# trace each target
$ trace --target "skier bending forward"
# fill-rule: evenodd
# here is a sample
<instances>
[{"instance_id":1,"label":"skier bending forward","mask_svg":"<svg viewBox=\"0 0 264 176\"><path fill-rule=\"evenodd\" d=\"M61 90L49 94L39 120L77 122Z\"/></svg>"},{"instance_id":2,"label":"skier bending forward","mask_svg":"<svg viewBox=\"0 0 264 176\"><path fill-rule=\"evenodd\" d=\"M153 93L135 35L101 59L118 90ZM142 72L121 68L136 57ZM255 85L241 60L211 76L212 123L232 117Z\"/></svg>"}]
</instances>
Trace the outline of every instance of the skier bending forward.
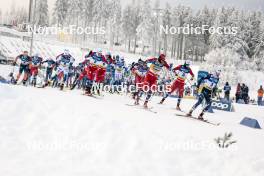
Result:
<instances>
[{"instance_id":1,"label":"skier bending forward","mask_svg":"<svg viewBox=\"0 0 264 176\"><path fill-rule=\"evenodd\" d=\"M144 108L148 108L147 104L151 97L153 91L156 91L152 89L157 88L157 82L158 76L163 67L167 68L169 71L169 66L165 60L166 55L162 54L158 57L160 58L153 58L146 60L146 63L151 63L151 64L147 73L146 74L143 85L144 85L143 89L146 93L146 87L148 88L146 98L144 104Z\"/></svg>"},{"instance_id":2,"label":"skier bending forward","mask_svg":"<svg viewBox=\"0 0 264 176\"><path fill-rule=\"evenodd\" d=\"M194 75L190 67L190 61L187 60L183 65L180 65L174 68L173 71L174 72L175 72L177 77L175 81L173 83L171 87L171 91L165 94L165 95L160 102L160 104L162 104L168 96L172 94L175 91L179 92L178 93L178 100L176 109L179 110L181 110L180 107L181 98L183 97L185 81L187 79L187 75L190 74L192 76L191 80L193 80L194 76Z\"/></svg>"},{"instance_id":3,"label":"skier bending forward","mask_svg":"<svg viewBox=\"0 0 264 176\"><path fill-rule=\"evenodd\" d=\"M221 71L222 70L217 70L212 73L214 74L209 74L205 77L201 78L198 82L197 88L200 90L200 95L199 95L197 103L194 105L187 115L188 116L192 116L192 112L201 104L205 98L206 104L206 105L198 117L198 119L203 120L203 116L206 111L210 108L211 104L211 99L213 91L215 91L218 83L219 82L219 78Z\"/></svg>"}]
</instances>

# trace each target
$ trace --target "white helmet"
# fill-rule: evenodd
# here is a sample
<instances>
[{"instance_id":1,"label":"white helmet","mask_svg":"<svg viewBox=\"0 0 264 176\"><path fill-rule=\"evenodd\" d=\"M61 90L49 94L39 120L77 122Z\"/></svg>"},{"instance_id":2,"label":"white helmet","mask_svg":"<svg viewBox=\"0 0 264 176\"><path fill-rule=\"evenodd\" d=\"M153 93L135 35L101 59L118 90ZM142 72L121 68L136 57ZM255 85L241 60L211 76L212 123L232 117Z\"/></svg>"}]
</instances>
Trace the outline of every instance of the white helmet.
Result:
<instances>
[{"instance_id":1,"label":"white helmet","mask_svg":"<svg viewBox=\"0 0 264 176\"><path fill-rule=\"evenodd\" d=\"M104 54L107 56L111 56L111 52L109 51L108 51Z\"/></svg>"},{"instance_id":2,"label":"white helmet","mask_svg":"<svg viewBox=\"0 0 264 176\"><path fill-rule=\"evenodd\" d=\"M215 69L213 72L213 76L218 77L219 77L221 73L221 69Z\"/></svg>"},{"instance_id":3,"label":"white helmet","mask_svg":"<svg viewBox=\"0 0 264 176\"><path fill-rule=\"evenodd\" d=\"M96 51L98 53L102 54L102 49L101 48L97 48Z\"/></svg>"},{"instance_id":4,"label":"white helmet","mask_svg":"<svg viewBox=\"0 0 264 176\"><path fill-rule=\"evenodd\" d=\"M69 55L70 54L68 49L64 49L64 53L62 54L66 55Z\"/></svg>"}]
</instances>

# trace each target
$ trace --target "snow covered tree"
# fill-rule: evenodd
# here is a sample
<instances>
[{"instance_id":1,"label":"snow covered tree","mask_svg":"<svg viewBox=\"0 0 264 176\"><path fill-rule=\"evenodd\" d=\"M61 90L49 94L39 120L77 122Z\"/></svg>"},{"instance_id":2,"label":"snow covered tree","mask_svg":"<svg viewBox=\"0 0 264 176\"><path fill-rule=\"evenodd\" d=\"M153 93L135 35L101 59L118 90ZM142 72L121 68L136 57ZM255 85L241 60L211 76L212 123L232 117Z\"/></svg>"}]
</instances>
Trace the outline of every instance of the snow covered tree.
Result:
<instances>
[{"instance_id":1,"label":"snow covered tree","mask_svg":"<svg viewBox=\"0 0 264 176\"><path fill-rule=\"evenodd\" d=\"M130 53L132 39L133 41L134 39L134 53L136 52L137 44L137 29L141 21L141 9L139 1L137 1L133 0L132 4L129 4L124 8L122 22L122 27L126 41L128 41L128 50Z\"/></svg>"},{"instance_id":2,"label":"snow covered tree","mask_svg":"<svg viewBox=\"0 0 264 176\"><path fill-rule=\"evenodd\" d=\"M170 27L172 26L171 21L172 20L171 17L171 8L169 4L167 2L163 13L162 19L162 23L163 27ZM168 44L170 36L170 34L164 33L162 33L162 39L163 43L164 53L167 54L168 48Z\"/></svg>"},{"instance_id":3,"label":"snow covered tree","mask_svg":"<svg viewBox=\"0 0 264 176\"><path fill-rule=\"evenodd\" d=\"M142 43L142 53L146 52L145 51L145 47L147 47L151 45L151 39L154 34L154 28L152 16L151 14L152 14L150 2L148 0L144 0L144 3L142 8L141 13L140 15L142 19L140 23L137 27L136 32L137 30L137 35L140 39Z\"/></svg>"},{"instance_id":4,"label":"snow covered tree","mask_svg":"<svg viewBox=\"0 0 264 176\"><path fill-rule=\"evenodd\" d=\"M173 16L172 21L173 25L179 27L183 27L187 25L187 24L191 24L190 21L190 20L192 17L192 10L188 7L180 5L179 5L173 9ZM175 56L176 53L178 59L183 59L184 55L185 45L185 37L182 31L180 34L176 35L174 35L174 38L173 42L174 42L172 50L173 50L173 52L172 56Z\"/></svg>"},{"instance_id":5,"label":"snow covered tree","mask_svg":"<svg viewBox=\"0 0 264 176\"><path fill-rule=\"evenodd\" d=\"M120 0L111 0L109 3L109 13L108 11L109 18L109 22L108 20L109 25L108 25L110 29L109 28L110 36L109 38L110 42L110 47L113 47L114 41L116 37L116 43L118 43L118 38L120 34L121 18L122 13L121 10L121 4Z\"/></svg>"},{"instance_id":6,"label":"snow covered tree","mask_svg":"<svg viewBox=\"0 0 264 176\"><path fill-rule=\"evenodd\" d=\"M49 18L48 13L48 4L47 0L36 0L35 3L34 19L34 23L39 26L44 26L48 25Z\"/></svg>"},{"instance_id":7,"label":"snow covered tree","mask_svg":"<svg viewBox=\"0 0 264 176\"><path fill-rule=\"evenodd\" d=\"M3 24L3 19L2 10L0 8L0 24Z\"/></svg>"},{"instance_id":8,"label":"snow covered tree","mask_svg":"<svg viewBox=\"0 0 264 176\"><path fill-rule=\"evenodd\" d=\"M83 4L82 2L83 7L83 11L81 15L81 17L83 20L83 26L88 27L86 26L92 27L93 19L94 21L95 11L94 6L95 0L82 0ZM86 36L87 38L86 34L83 34L83 41L86 41Z\"/></svg>"},{"instance_id":9,"label":"snow covered tree","mask_svg":"<svg viewBox=\"0 0 264 176\"><path fill-rule=\"evenodd\" d=\"M221 69L222 71L221 76L221 80L219 81L228 81L232 84L230 85L235 85L237 82L237 76L236 71L239 69L243 69L243 65L241 63L241 56L233 50L227 47L223 47L221 48L217 48L211 51L205 56L206 64L203 64L203 68L207 70L212 71L216 68ZM221 82L222 84L225 82Z\"/></svg>"},{"instance_id":10,"label":"snow covered tree","mask_svg":"<svg viewBox=\"0 0 264 176\"><path fill-rule=\"evenodd\" d=\"M66 24L68 10L69 8L69 1L67 0L56 0L56 1L53 14L54 20L53 18L54 23L58 25L63 26Z\"/></svg>"},{"instance_id":11,"label":"snow covered tree","mask_svg":"<svg viewBox=\"0 0 264 176\"><path fill-rule=\"evenodd\" d=\"M130 53L131 42L133 34L133 29L132 18L133 10L132 12L132 7L131 5L127 5L124 9L123 11L122 20L122 29L124 36L126 42L127 40L128 44L128 50Z\"/></svg>"}]
</instances>

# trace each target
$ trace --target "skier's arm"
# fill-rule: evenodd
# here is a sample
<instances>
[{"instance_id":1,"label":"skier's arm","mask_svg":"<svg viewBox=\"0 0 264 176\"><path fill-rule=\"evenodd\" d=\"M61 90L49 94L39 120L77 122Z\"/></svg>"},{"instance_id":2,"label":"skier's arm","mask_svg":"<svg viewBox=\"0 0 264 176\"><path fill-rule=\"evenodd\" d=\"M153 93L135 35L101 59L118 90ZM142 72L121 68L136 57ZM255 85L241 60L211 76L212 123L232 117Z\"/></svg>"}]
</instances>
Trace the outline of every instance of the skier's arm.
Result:
<instances>
[{"instance_id":1,"label":"skier's arm","mask_svg":"<svg viewBox=\"0 0 264 176\"><path fill-rule=\"evenodd\" d=\"M43 61L40 63L43 64L49 61L47 60Z\"/></svg>"},{"instance_id":2,"label":"skier's arm","mask_svg":"<svg viewBox=\"0 0 264 176\"><path fill-rule=\"evenodd\" d=\"M145 62L148 64L149 63L153 63L158 59L154 58L149 58L151 59L147 59Z\"/></svg>"},{"instance_id":3,"label":"skier's arm","mask_svg":"<svg viewBox=\"0 0 264 176\"><path fill-rule=\"evenodd\" d=\"M194 75L192 69L190 67L190 72L189 72L191 76L192 76L191 81L194 79Z\"/></svg>"},{"instance_id":4,"label":"skier's arm","mask_svg":"<svg viewBox=\"0 0 264 176\"><path fill-rule=\"evenodd\" d=\"M18 55L15 59L13 63L13 65L16 65L17 60L22 56L20 55Z\"/></svg>"},{"instance_id":5,"label":"skier's arm","mask_svg":"<svg viewBox=\"0 0 264 176\"><path fill-rule=\"evenodd\" d=\"M181 65L180 65L176 67L171 70L176 74L177 77L177 72L175 71L178 71L180 69Z\"/></svg>"}]
</instances>

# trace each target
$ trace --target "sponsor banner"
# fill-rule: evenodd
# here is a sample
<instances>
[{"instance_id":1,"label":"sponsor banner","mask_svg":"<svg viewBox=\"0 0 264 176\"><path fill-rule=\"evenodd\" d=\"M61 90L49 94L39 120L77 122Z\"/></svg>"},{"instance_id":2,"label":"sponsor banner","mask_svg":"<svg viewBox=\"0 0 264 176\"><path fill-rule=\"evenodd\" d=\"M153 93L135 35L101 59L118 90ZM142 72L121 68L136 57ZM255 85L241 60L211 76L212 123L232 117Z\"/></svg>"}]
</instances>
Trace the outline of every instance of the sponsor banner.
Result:
<instances>
[{"instance_id":1,"label":"sponsor banner","mask_svg":"<svg viewBox=\"0 0 264 176\"><path fill-rule=\"evenodd\" d=\"M214 109L226 111L232 111L232 104L231 102L227 102L221 101L212 100L211 107Z\"/></svg>"}]
</instances>

